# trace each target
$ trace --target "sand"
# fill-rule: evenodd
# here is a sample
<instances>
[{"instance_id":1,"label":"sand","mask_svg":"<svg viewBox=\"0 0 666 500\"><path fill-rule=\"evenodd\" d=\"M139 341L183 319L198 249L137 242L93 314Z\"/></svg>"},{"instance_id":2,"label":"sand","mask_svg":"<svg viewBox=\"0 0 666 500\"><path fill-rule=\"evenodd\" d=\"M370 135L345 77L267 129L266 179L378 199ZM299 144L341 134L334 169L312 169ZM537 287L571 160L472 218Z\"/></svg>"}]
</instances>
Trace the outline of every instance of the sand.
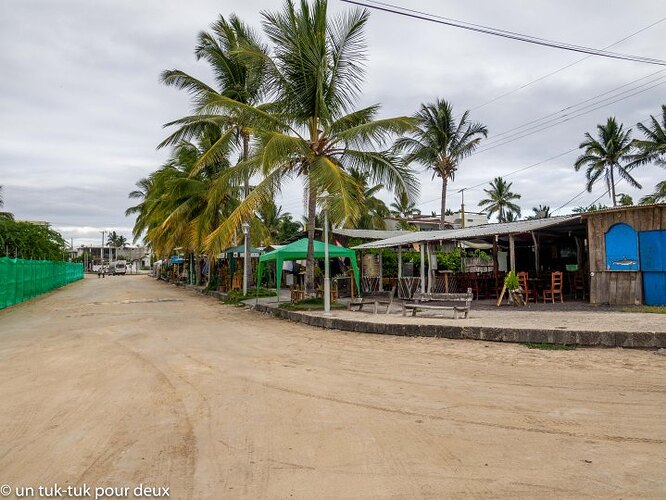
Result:
<instances>
[{"instance_id":1,"label":"sand","mask_svg":"<svg viewBox=\"0 0 666 500\"><path fill-rule=\"evenodd\" d=\"M25 486L53 485L129 487L129 496L138 484L169 488L170 498L310 498L577 497L666 497L666 357L652 351L614 349L532 350L520 345L440 339L409 338L348 333L310 328L238 308L139 275L87 279L35 300L0 312L0 485Z\"/></svg>"}]
</instances>

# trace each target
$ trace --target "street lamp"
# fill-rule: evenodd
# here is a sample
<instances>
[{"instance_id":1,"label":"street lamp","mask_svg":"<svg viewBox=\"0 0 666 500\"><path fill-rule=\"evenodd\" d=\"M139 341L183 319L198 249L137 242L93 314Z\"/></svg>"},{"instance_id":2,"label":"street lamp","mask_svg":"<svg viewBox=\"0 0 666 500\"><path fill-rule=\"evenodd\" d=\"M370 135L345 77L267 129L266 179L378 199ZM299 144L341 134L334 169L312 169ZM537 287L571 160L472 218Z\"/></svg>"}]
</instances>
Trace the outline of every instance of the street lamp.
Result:
<instances>
[{"instance_id":1,"label":"street lamp","mask_svg":"<svg viewBox=\"0 0 666 500\"><path fill-rule=\"evenodd\" d=\"M245 296L247 295L248 275L248 268L249 262L248 255L250 255L250 252L248 252L248 240L250 225L246 222L242 223L242 228L244 236L244 253L243 286L243 295Z\"/></svg>"}]
</instances>

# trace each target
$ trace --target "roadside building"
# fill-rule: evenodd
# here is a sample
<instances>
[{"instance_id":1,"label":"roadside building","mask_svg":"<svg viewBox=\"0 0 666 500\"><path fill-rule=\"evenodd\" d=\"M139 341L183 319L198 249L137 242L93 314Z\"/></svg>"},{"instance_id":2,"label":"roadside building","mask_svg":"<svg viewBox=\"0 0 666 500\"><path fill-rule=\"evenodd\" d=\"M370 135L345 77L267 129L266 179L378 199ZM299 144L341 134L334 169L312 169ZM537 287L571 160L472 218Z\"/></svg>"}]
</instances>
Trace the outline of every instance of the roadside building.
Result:
<instances>
[{"instance_id":1,"label":"roadside building","mask_svg":"<svg viewBox=\"0 0 666 500\"><path fill-rule=\"evenodd\" d=\"M589 247L590 285L590 302L598 304L632 305L636 304L655 305L666 305L666 204L658 204L615 208L586 213L581 216L587 223Z\"/></svg>"}]
</instances>

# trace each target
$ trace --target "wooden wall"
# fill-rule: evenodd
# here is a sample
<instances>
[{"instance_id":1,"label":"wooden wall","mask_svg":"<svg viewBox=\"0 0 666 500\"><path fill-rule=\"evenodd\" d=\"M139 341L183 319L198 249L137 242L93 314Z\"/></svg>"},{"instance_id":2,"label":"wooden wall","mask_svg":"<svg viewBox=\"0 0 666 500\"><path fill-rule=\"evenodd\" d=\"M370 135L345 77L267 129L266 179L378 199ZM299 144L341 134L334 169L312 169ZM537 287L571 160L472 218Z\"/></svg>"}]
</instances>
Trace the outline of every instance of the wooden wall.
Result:
<instances>
[{"instance_id":1,"label":"wooden wall","mask_svg":"<svg viewBox=\"0 0 666 500\"><path fill-rule=\"evenodd\" d=\"M619 223L629 224L635 231L666 230L666 205L658 205L642 207L632 207L622 210L586 214L588 225L588 241L590 276L590 302L598 304L629 305L642 304L642 283L640 271L606 271L606 260L605 234L612 225Z\"/></svg>"}]
</instances>

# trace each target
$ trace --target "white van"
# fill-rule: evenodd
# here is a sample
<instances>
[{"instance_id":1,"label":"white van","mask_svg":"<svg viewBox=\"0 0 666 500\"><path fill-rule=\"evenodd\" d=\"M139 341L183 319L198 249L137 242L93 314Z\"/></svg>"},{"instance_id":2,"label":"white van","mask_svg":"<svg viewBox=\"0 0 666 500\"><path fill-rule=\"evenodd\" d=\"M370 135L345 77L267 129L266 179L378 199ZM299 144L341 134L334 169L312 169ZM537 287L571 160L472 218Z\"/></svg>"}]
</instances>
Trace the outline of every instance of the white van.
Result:
<instances>
[{"instance_id":1,"label":"white van","mask_svg":"<svg viewBox=\"0 0 666 500\"><path fill-rule=\"evenodd\" d=\"M124 260L118 260L120 261L115 261L111 262L108 269L108 273L114 275L125 275L126 273L126 261Z\"/></svg>"}]
</instances>

